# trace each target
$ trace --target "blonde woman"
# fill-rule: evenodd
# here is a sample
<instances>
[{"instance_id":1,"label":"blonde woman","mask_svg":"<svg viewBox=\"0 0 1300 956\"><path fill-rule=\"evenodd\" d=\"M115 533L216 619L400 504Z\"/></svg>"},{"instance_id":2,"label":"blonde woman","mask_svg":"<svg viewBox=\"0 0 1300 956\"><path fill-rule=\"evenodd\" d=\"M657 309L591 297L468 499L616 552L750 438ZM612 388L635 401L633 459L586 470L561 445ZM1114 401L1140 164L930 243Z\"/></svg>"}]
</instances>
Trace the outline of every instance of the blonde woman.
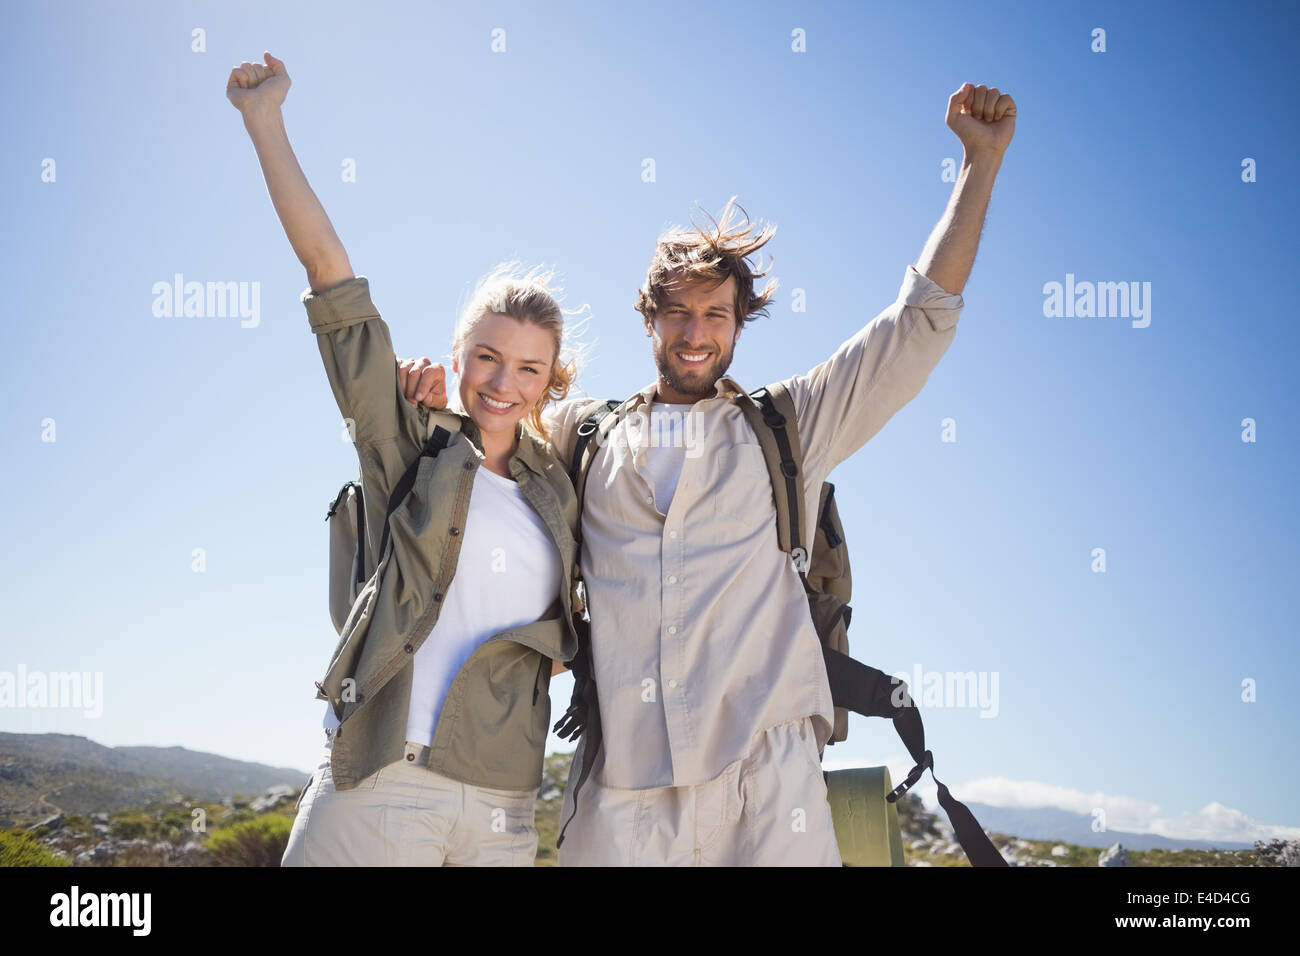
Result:
<instances>
[{"instance_id":1,"label":"blonde woman","mask_svg":"<svg viewBox=\"0 0 1300 956\"><path fill-rule=\"evenodd\" d=\"M267 53L264 65L245 62L231 72L227 92L254 144L276 212L311 284L303 299L337 404L352 431L361 466L368 579L354 603L316 697L327 701L326 747L300 801L282 865L532 865L538 843L533 814L549 721L548 679L577 648L569 624L576 504L565 470L556 463L540 414L548 402L566 397L575 365L561 361L565 319L547 274L502 266L481 281L455 325L452 368L459 376L455 406L442 411L416 406L403 391L387 325L370 300L368 279L354 275L348 257L292 153L280 110L291 82L282 61ZM415 460L419 468L408 494L394 489ZM389 499L401 497L389 517Z\"/></svg>"}]
</instances>

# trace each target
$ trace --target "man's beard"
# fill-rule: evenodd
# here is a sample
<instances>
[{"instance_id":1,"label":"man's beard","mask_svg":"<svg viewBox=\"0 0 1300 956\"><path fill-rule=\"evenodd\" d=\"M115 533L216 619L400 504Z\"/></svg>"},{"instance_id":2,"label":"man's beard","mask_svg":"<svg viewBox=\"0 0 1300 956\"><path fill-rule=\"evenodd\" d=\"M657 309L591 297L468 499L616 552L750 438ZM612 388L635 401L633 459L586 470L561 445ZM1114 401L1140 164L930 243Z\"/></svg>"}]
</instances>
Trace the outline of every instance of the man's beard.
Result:
<instances>
[{"instance_id":1,"label":"man's beard","mask_svg":"<svg viewBox=\"0 0 1300 956\"><path fill-rule=\"evenodd\" d=\"M662 380L671 388L680 394L694 396L706 396L715 393L717 380L725 374L731 363L734 353L733 349L724 354L716 354L708 365L697 370L679 371L672 363L671 351L688 350L675 345L671 350L665 347L655 350L655 361Z\"/></svg>"}]
</instances>

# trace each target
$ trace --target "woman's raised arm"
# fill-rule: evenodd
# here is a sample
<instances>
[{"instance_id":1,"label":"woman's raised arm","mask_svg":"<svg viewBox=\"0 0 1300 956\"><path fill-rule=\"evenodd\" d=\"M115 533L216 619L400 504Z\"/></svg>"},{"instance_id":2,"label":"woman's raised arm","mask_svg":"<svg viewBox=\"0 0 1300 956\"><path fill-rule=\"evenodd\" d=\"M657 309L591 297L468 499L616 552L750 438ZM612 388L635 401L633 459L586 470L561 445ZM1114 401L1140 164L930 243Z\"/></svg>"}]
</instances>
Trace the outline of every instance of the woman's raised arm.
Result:
<instances>
[{"instance_id":1,"label":"woman's raised arm","mask_svg":"<svg viewBox=\"0 0 1300 956\"><path fill-rule=\"evenodd\" d=\"M265 65L245 62L231 71L226 95L243 116L245 126L254 145L274 207L295 253L306 270L311 291L322 292L354 277L346 252L321 204L309 185L290 146L280 109L291 83L283 62L266 52Z\"/></svg>"},{"instance_id":2,"label":"woman's raised arm","mask_svg":"<svg viewBox=\"0 0 1300 956\"><path fill-rule=\"evenodd\" d=\"M390 330L370 298L368 278L355 276L343 246L301 170L289 144L280 110L290 82L283 63L267 52L265 65L245 63L231 72L226 95L240 112L255 146L273 204L293 248L307 272L311 290L301 298L335 399L359 458L368 540L364 578L374 573L392 493L427 441L429 409L413 406L400 390Z\"/></svg>"}]
</instances>

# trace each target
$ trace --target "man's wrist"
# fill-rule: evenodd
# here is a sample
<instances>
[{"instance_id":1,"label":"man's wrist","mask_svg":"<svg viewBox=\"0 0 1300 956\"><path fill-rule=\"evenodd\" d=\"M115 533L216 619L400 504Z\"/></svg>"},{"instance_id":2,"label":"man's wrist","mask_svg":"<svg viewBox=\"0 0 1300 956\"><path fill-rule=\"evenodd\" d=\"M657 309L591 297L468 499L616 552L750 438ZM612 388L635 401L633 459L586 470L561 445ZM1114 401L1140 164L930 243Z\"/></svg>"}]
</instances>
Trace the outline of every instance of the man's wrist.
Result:
<instances>
[{"instance_id":1,"label":"man's wrist","mask_svg":"<svg viewBox=\"0 0 1300 956\"><path fill-rule=\"evenodd\" d=\"M984 147L971 150L964 150L962 166L999 167L1006 151L988 147Z\"/></svg>"}]
</instances>

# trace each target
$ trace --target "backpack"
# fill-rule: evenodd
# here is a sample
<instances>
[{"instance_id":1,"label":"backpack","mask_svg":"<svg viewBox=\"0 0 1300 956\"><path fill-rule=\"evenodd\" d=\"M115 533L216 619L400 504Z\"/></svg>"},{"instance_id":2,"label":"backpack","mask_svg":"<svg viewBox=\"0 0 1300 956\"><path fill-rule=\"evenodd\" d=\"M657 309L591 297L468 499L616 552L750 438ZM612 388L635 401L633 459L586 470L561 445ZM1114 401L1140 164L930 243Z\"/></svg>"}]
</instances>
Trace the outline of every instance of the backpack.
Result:
<instances>
[{"instance_id":1,"label":"backpack","mask_svg":"<svg viewBox=\"0 0 1300 956\"><path fill-rule=\"evenodd\" d=\"M810 607L811 618L824 650L849 655L847 631L851 618L851 577L847 546L834 495L834 485L824 480L820 488L816 524L809 525L805 512L801 446L798 439L794 401L784 386L778 382L749 394L753 402L741 402L741 407L760 442L769 471L776 506L778 545L789 555L801 578ZM848 708L834 707L834 728L828 744L840 742L847 738ZM811 554L805 544L810 529L812 533Z\"/></svg>"},{"instance_id":2,"label":"backpack","mask_svg":"<svg viewBox=\"0 0 1300 956\"><path fill-rule=\"evenodd\" d=\"M372 572L370 565L376 564L387 548L389 528L386 518L378 555L366 557L365 509L361 481L349 480L342 487L331 503L325 517L329 524L329 605L330 615L337 632L341 635L353 605ZM386 516L390 516L406 497L413 486L420 462L425 456L436 457L440 451L447 447L459 429L459 419L452 420L454 416L440 416L445 425L436 426L423 448L394 487L387 505Z\"/></svg>"},{"instance_id":3,"label":"backpack","mask_svg":"<svg viewBox=\"0 0 1300 956\"><path fill-rule=\"evenodd\" d=\"M928 767L933 774L933 754L924 746L924 731L919 712L903 684L905 705L895 702L899 680L848 657L847 631L851 618L851 576L845 536L830 481L822 483L810 550L802 476L802 458L794 401L782 382L757 389L739 403L761 445L772 485L779 548L789 554L805 588L813 624L821 642L834 704L834 727L829 743L846 740L849 709L868 716L890 717L916 765L886 799L892 804L918 781ZM563 738L587 731L591 754L587 754L574 791L574 815L577 807L577 791L585 780L601 736L594 686L589 623L579 563L575 576L575 624L580 637L579 655L570 665L575 677L573 701L554 729ZM570 470L581 516L587 475L601 441L635 399L599 401L583 410ZM974 866L1008 866L968 809L935 777L939 802L952 823L956 839ZM581 518L576 542L581 546Z\"/></svg>"}]
</instances>

